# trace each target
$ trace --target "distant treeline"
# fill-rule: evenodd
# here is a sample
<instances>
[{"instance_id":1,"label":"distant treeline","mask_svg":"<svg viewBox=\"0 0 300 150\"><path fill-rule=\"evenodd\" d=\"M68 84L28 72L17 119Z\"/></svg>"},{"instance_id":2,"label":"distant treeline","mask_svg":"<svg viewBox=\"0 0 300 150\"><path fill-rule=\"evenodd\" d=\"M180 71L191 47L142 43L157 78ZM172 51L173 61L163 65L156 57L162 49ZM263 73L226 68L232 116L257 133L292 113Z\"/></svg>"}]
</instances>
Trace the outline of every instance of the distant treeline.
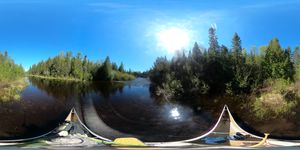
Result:
<instances>
[{"instance_id":1,"label":"distant treeline","mask_svg":"<svg viewBox=\"0 0 300 150\"><path fill-rule=\"evenodd\" d=\"M240 36L236 33L235 33L232 40L232 47L230 48L223 45L219 45L215 28L209 28L209 47L208 49L201 47L195 42L193 49L186 54L184 50L176 52L178 53L170 60L165 57L159 57L150 71L149 76L152 83L152 88L158 96L162 96L166 99L180 98L182 96L190 97L204 95L227 95L248 94L255 91L263 86L264 83L268 80L282 79L288 82L292 82L295 78L296 69L300 62L299 48L297 47L291 52L291 47L283 48L281 47L277 38L272 39L267 46L262 46L259 50L255 47L248 51L242 48Z\"/></svg>"},{"instance_id":2,"label":"distant treeline","mask_svg":"<svg viewBox=\"0 0 300 150\"><path fill-rule=\"evenodd\" d=\"M120 81L131 80L135 78L135 77L130 71L126 71L122 62L119 67L116 63L111 63L109 57L106 57L105 61L102 64L100 61L96 63L88 60L87 56L82 57L81 53L77 53L77 56L72 56L72 52L67 52L66 54L62 52L60 55L38 63L31 66L28 72L31 75L35 75L47 77L63 78L70 79L74 79L86 81L98 80L105 81L113 81L111 80Z\"/></svg>"},{"instance_id":3,"label":"distant treeline","mask_svg":"<svg viewBox=\"0 0 300 150\"><path fill-rule=\"evenodd\" d=\"M15 64L13 60L9 57L7 51L5 51L4 54L0 52L0 82L6 82L13 81L23 76L24 76L24 70L22 66L20 65Z\"/></svg>"}]
</instances>

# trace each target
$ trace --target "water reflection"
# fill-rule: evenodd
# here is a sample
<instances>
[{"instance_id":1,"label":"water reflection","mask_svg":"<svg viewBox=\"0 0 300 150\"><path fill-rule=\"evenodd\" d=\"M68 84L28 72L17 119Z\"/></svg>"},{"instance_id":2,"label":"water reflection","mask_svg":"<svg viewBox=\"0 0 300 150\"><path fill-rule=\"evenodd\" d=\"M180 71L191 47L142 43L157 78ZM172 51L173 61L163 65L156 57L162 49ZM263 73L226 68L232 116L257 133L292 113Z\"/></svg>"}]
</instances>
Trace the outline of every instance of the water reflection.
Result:
<instances>
[{"instance_id":1,"label":"water reflection","mask_svg":"<svg viewBox=\"0 0 300 150\"><path fill-rule=\"evenodd\" d=\"M228 105L231 111L241 126L255 133L260 134L264 132L270 132L273 137L299 139L300 133L300 129L296 128L300 125L300 108L294 109L294 115L284 116L281 118L274 118L267 120L259 120L252 114L250 106L246 101L234 100L234 98L223 97L221 98L203 97L192 100L192 97L182 101L185 103L167 102L163 103L154 97L149 90L149 81L142 78L126 83L116 82L111 83L101 82L88 83L59 81L34 78L29 78L30 85L23 91L21 100L7 103L0 103L0 139L10 139L26 137L30 137L44 133L54 128L63 121L71 108L75 107L81 118L87 126L95 132L104 137L112 139L119 137L123 137L134 136L145 141L167 141L182 140L195 137L204 133L210 129L216 121L225 103ZM191 99L194 103L190 103Z\"/></svg>"},{"instance_id":2,"label":"water reflection","mask_svg":"<svg viewBox=\"0 0 300 150\"><path fill-rule=\"evenodd\" d=\"M59 122L63 120L65 115L67 115L68 111L72 105L69 99L58 99L50 96L36 87L31 85L22 92L20 101L14 101L10 102L0 103L0 119L1 117L0 126L0 139L13 139L31 137L45 133L57 126Z\"/></svg>"},{"instance_id":3,"label":"water reflection","mask_svg":"<svg viewBox=\"0 0 300 150\"><path fill-rule=\"evenodd\" d=\"M170 112L171 117L175 119L176 120L180 119L181 118L180 113L179 113L177 108L173 108Z\"/></svg>"},{"instance_id":4,"label":"water reflection","mask_svg":"<svg viewBox=\"0 0 300 150\"><path fill-rule=\"evenodd\" d=\"M93 107L96 111L102 122L103 122L114 131L118 131L118 137L134 136L146 141L165 141L180 140L196 136L209 129L209 127L213 124L214 120L209 115L209 113L199 115L195 113L190 107L182 108L184 107L178 104L166 103L162 104L158 103L151 98L148 87L140 83L142 81L126 83L123 87L122 92L118 91L109 97L103 97L96 94L92 94L85 98L93 100L89 104L85 104L82 106L90 105L94 105L87 108ZM116 138L117 136L110 134L104 130L101 130L101 124L87 124L92 130L101 135L105 135L110 138ZM186 116L179 119L170 118L170 111L175 107L177 107L177 112ZM97 85L101 87L105 85ZM88 120L90 116L86 116Z\"/></svg>"}]
</instances>

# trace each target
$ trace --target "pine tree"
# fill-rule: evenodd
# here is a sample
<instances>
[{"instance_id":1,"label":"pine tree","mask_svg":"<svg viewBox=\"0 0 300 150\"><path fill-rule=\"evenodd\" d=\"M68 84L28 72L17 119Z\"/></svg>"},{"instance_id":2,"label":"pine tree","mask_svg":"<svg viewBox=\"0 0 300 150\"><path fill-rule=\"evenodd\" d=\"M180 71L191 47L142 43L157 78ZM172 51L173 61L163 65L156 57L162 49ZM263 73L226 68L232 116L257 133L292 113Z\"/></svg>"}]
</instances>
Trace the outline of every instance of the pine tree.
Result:
<instances>
[{"instance_id":1,"label":"pine tree","mask_svg":"<svg viewBox=\"0 0 300 150\"><path fill-rule=\"evenodd\" d=\"M81 53L77 53L77 54L76 58L72 58L71 63L71 75L75 78L79 79L83 79L83 71L82 66Z\"/></svg>"},{"instance_id":2,"label":"pine tree","mask_svg":"<svg viewBox=\"0 0 300 150\"><path fill-rule=\"evenodd\" d=\"M66 76L70 76L71 72L71 66L72 52L70 51L69 50L66 54L65 62L66 66Z\"/></svg>"},{"instance_id":3,"label":"pine tree","mask_svg":"<svg viewBox=\"0 0 300 150\"><path fill-rule=\"evenodd\" d=\"M293 62L295 67L299 67L300 61L300 53L299 48L300 47L296 46L293 53L293 58L292 56Z\"/></svg>"},{"instance_id":4,"label":"pine tree","mask_svg":"<svg viewBox=\"0 0 300 150\"><path fill-rule=\"evenodd\" d=\"M200 57L201 59L202 54L201 50L197 42L195 42L193 47L191 55L193 56L191 57L197 61L199 61Z\"/></svg>"},{"instance_id":5,"label":"pine tree","mask_svg":"<svg viewBox=\"0 0 300 150\"><path fill-rule=\"evenodd\" d=\"M113 80L112 67L110 60L111 59L107 56L103 64L102 69L103 74L102 74L104 78L104 80L108 81L112 81Z\"/></svg>"},{"instance_id":6,"label":"pine tree","mask_svg":"<svg viewBox=\"0 0 300 150\"><path fill-rule=\"evenodd\" d=\"M254 45L250 50L250 56L246 58L249 60L247 62L251 64L254 64L258 63L256 57L258 57L257 54L257 49Z\"/></svg>"},{"instance_id":7,"label":"pine tree","mask_svg":"<svg viewBox=\"0 0 300 150\"><path fill-rule=\"evenodd\" d=\"M13 81L23 76L24 76L24 70L22 66L20 65L15 64L14 62L9 56L7 51L5 51L3 55L0 51L0 82L6 82Z\"/></svg>"},{"instance_id":8,"label":"pine tree","mask_svg":"<svg viewBox=\"0 0 300 150\"><path fill-rule=\"evenodd\" d=\"M8 58L8 53L5 49L4 56L7 60Z\"/></svg>"},{"instance_id":9,"label":"pine tree","mask_svg":"<svg viewBox=\"0 0 300 150\"><path fill-rule=\"evenodd\" d=\"M294 70L290 57L290 50L283 50L281 47L277 38L275 38L271 40L267 48L264 61L263 62L263 67L266 73L266 77L269 78L275 78L273 79L281 78L286 79L293 80Z\"/></svg>"},{"instance_id":10,"label":"pine tree","mask_svg":"<svg viewBox=\"0 0 300 150\"><path fill-rule=\"evenodd\" d=\"M209 45L208 52L209 56L216 56L219 51L219 47L218 40L216 33L216 29L212 27L210 27L209 30Z\"/></svg>"},{"instance_id":11,"label":"pine tree","mask_svg":"<svg viewBox=\"0 0 300 150\"><path fill-rule=\"evenodd\" d=\"M88 71L88 60L86 54L85 56L82 63L83 78L83 80L89 80L90 76L90 73Z\"/></svg>"},{"instance_id":12,"label":"pine tree","mask_svg":"<svg viewBox=\"0 0 300 150\"><path fill-rule=\"evenodd\" d=\"M118 69L118 71L123 72L125 72L123 63L121 61L121 64Z\"/></svg>"},{"instance_id":13,"label":"pine tree","mask_svg":"<svg viewBox=\"0 0 300 150\"><path fill-rule=\"evenodd\" d=\"M122 74L118 72L118 67L115 65L113 69L113 65L117 63L111 63L108 56L102 66L99 60L95 63L88 60L87 56L81 57L81 53L78 53L74 58L69 50L64 56L64 53L60 53L60 55L56 56L45 61L42 61L37 64L32 65L30 68L29 73L33 75L49 76L54 77L60 77L73 78L81 80L114 80L112 79L121 80L131 80L135 77L129 73L125 73L125 70ZM1 62L2 57L0 57ZM114 78L117 76L119 78Z\"/></svg>"},{"instance_id":14,"label":"pine tree","mask_svg":"<svg viewBox=\"0 0 300 150\"><path fill-rule=\"evenodd\" d=\"M292 63L291 54L291 49L289 45L288 48L284 51L285 57L285 61L284 61L286 76L285 74L284 79L293 80L294 80L294 76L296 72L295 69L293 61Z\"/></svg>"},{"instance_id":15,"label":"pine tree","mask_svg":"<svg viewBox=\"0 0 300 150\"><path fill-rule=\"evenodd\" d=\"M112 69L114 70L118 70L118 66L117 65L114 61L112 64Z\"/></svg>"},{"instance_id":16,"label":"pine tree","mask_svg":"<svg viewBox=\"0 0 300 150\"><path fill-rule=\"evenodd\" d=\"M235 33L232 40L232 48L233 58L235 62L235 64L240 64L245 63L245 58L243 57L242 50L243 50L241 44L241 40L237 33Z\"/></svg>"},{"instance_id":17,"label":"pine tree","mask_svg":"<svg viewBox=\"0 0 300 150\"><path fill-rule=\"evenodd\" d=\"M224 45L222 45L220 49L221 51L221 57L226 58L227 58L229 53L228 48Z\"/></svg>"}]
</instances>

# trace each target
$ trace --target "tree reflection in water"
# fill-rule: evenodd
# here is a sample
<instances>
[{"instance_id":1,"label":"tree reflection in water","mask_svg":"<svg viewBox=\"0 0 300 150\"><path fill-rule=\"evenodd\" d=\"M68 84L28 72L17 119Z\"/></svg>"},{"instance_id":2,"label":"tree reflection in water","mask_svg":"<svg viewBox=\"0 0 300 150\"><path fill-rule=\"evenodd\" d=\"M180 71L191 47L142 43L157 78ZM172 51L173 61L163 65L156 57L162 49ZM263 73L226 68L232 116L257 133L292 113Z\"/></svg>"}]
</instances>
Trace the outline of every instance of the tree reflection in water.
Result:
<instances>
[{"instance_id":1,"label":"tree reflection in water","mask_svg":"<svg viewBox=\"0 0 300 150\"><path fill-rule=\"evenodd\" d=\"M149 80L139 78L130 82L76 82L53 80L34 78L29 78L30 85L24 90L20 101L4 103L0 103L0 139L11 139L36 136L51 130L63 121L71 108L75 107L81 118L94 132L112 138L128 135L133 135L145 141L168 141L185 139L194 137L208 131L215 123L224 105L227 104L234 116L238 121L241 126L254 133L260 134L264 132L270 132L273 137L299 139L300 131L298 127L300 124L299 106L288 115L276 118L266 119L259 119L255 117L251 108L251 104L245 99L238 97L186 97L179 102L163 102L151 93Z\"/></svg>"}]
</instances>

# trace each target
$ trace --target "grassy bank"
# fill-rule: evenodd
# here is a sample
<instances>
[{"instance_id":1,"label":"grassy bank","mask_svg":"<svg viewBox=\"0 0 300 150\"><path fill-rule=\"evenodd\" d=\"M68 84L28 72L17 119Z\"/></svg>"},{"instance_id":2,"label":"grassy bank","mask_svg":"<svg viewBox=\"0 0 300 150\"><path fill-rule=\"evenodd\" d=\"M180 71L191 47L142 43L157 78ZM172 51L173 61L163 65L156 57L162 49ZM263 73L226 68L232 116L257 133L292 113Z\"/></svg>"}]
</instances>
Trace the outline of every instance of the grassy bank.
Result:
<instances>
[{"instance_id":1,"label":"grassy bank","mask_svg":"<svg viewBox=\"0 0 300 150\"><path fill-rule=\"evenodd\" d=\"M68 81L72 81L81 82L82 80L74 78L68 77L54 77L48 76L34 75L26 75L29 77L33 77L45 79L54 80L59 80Z\"/></svg>"},{"instance_id":2,"label":"grassy bank","mask_svg":"<svg viewBox=\"0 0 300 150\"><path fill-rule=\"evenodd\" d=\"M33 75L26 75L29 77L35 77L44 79L55 80L69 81L84 82L85 82L85 80L75 79L77 78L65 77L55 77L49 76ZM127 73L123 73L116 71L113 72L114 80L115 81L123 81L134 80L135 78L135 76Z\"/></svg>"},{"instance_id":3,"label":"grassy bank","mask_svg":"<svg viewBox=\"0 0 300 150\"><path fill-rule=\"evenodd\" d=\"M136 77L135 76L131 74L118 71L113 71L112 75L113 73L113 80L116 81L125 81L134 80Z\"/></svg>"},{"instance_id":4,"label":"grassy bank","mask_svg":"<svg viewBox=\"0 0 300 150\"><path fill-rule=\"evenodd\" d=\"M25 78L21 78L15 81L5 82L4 81L0 83L0 102L4 102L16 100L20 100L21 96L21 92L25 89L28 84L25 80Z\"/></svg>"},{"instance_id":5,"label":"grassy bank","mask_svg":"<svg viewBox=\"0 0 300 150\"><path fill-rule=\"evenodd\" d=\"M272 80L265 83L264 89L262 89L260 94L254 98L253 102L253 106L254 110L256 116L261 119L270 118L274 118L279 116L286 115L293 111L294 108L299 104L300 96L300 87L299 89L300 80L298 80L294 83L295 82L290 82L280 79L276 79L278 80Z\"/></svg>"}]
</instances>

